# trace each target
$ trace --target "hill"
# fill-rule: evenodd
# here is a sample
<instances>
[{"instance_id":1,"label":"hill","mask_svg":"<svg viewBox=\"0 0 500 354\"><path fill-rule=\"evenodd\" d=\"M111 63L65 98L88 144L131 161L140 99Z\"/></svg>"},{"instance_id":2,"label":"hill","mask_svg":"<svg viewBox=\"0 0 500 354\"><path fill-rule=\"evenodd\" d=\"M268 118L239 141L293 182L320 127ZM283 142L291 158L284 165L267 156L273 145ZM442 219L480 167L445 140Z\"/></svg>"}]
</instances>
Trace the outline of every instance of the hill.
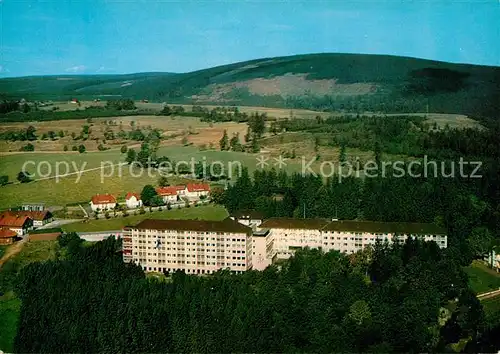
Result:
<instances>
[{"instance_id":1,"label":"hill","mask_svg":"<svg viewBox=\"0 0 500 354\"><path fill-rule=\"evenodd\" d=\"M381 55L341 54L311 54L253 60L186 73L147 73L123 75L57 76L29 77L0 79L0 97L46 100L57 100L77 97L84 99L114 97L122 97L138 99L147 98L151 101L172 103L246 105L324 110L373 111L390 113L431 111L438 113L457 113L483 117L494 117L500 105L500 67L493 67L463 64L456 64L412 58Z\"/></svg>"}]
</instances>

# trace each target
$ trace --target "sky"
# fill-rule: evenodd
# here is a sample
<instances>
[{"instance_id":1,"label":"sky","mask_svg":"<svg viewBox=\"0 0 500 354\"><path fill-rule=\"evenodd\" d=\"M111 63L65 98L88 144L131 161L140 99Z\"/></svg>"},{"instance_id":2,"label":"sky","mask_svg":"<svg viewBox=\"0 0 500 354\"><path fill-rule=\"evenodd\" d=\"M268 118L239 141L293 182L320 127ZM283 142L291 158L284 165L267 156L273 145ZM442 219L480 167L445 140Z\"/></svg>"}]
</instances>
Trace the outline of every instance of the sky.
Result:
<instances>
[{"instance_id":1,"label":"sky","mask_svg":"<svg viewBox=\"0 0 500 354\"><path fill-rule=\"evenodd\" d=\"M170 72L186 72L251 59L298 54L331 52L399 55L453 62L500 66L500 0L441 0L406 0L244 1L82 0L0 0L0 76L52 75L69 74L110 74L159 71Z\"/></svg>"}]
</instances>

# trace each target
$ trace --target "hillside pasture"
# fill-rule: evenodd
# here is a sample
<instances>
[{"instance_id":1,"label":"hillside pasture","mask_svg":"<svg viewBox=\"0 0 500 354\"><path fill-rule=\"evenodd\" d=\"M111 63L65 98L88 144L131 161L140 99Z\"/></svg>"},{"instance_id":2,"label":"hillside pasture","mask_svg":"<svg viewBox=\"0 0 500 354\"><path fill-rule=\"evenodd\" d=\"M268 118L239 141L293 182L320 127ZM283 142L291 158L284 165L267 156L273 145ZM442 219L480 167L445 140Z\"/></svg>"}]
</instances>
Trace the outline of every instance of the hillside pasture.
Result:
<instances>
[{"instance_id":1,"label":"hillside pasture","mask_svg":"<svg viewBox=\"0 0 500 354\"><path fill-rule=\"evenodd\" d=\"M83 222L68 224L63 226L64 231L69 232L93 232L111 230L118 230L128 225L134 225L145 219L189 219L212 220L223 220L229 215L224 207L217 205L206 205L204 206L194 207L159 211L155 212L136 215L131 215L127 217L119 217L115 218L94 220L94 219Z\"/></svg>"},{"instance_id":2,"label":"hillside pasture","mask_svg":"<svg viewBox=\"0 0 500 354\"><path fill-rule=\"evenodd\" d=\"M74 154L71 147L83 144L88 151L97 151L99 143L108 148L119 148L123 145L132 146L138 146L140 141L120 139L117 135L120 130L129 132L137 128L160 129L165 140L161 144L168 145L181 145L182 139L185 135L189 142L198 145L207 145L212 144L217 147L224 130L227 130L230 137L235 133L239 133L242 140L247 128L246 124L233 122L213 123L201 122L199 118L187 117L144 115L146 116L126 116L106 118L94 118L89 122L83 119L55 121L33 122L27 123L35 128L38 140L31 142L35 147L35 151L47 151L62 152L65 145L70 149L65 153ZM17 152L20 148L28 143L27 141L0 141L0 152ZM0 132L26 130L27 122L17 123L0 123ZM78 138L85 124L89 126L91 132L87 140L75 140L70 136L73 132ZM40 140L43 134L53 131L57 134L61 129L64 133L65 137L52 140ZM105 140L105 131L112 131L115 136L113 140Z\"/></svg>"}]
</instances>

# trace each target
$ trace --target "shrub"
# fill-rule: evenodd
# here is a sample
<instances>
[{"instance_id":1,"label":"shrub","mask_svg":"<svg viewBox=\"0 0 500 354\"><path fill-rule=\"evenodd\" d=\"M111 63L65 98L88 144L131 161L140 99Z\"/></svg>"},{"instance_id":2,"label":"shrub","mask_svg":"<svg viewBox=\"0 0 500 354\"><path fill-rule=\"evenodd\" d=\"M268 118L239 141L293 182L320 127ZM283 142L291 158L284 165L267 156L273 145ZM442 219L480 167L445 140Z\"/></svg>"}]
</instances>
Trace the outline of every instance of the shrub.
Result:
<instances>
[{"instance_id":1,"label":"shrub","mask_svg":"<svg viewBox=\"0 0 500 354\"><path fill-rule=\"evenodd\" d=\"M64 145L63 149L64 151L68 151L68 146L66 145Z\"/></svg>"},{"instance_id":2,"label":"shrub","mask_svg":"<svg viewBox=\"0 0 500 354\"><path fill-rule=\"evenodd\" d=\"M72 149L72 151L78 151L78 150L77 146L73 146Z\"/></svg>"}]
</instances>

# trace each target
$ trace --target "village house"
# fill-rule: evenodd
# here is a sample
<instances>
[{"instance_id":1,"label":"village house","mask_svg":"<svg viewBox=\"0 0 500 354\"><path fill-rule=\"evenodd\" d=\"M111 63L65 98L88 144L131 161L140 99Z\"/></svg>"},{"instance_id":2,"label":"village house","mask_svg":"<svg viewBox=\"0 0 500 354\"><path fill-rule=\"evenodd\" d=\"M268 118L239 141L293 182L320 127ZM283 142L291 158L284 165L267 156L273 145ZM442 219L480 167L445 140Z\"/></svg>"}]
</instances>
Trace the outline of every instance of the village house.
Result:
<instances>
[{"instance_id":1,"label":"village house","mask_svg":"<svg viewBox=\"0 0 500 354\"><path fill-rule=\"evenodd\" d=\"M126 196L126 202L127 208L132 209L140 208L143 205L140 194L136 193L134 193L128 192Z\"/></svg>"},{"instance_id":2,"label":"village house","mask_svg":"<svg viewBox=\"0 0 500 354\"><path fill-rule=\"evenodd\" d=\"M17 233L7 228L1 228L0 231L0 245L6 245L14 243L17 237Z\"/></svg>"},{"instance_id":3,"label":"village house","mask_svg":"<svg viewBox=\"0 0 500 354\"><path fill-rule=\"evenodd\" d=\"M165 203L173 203L177 201L178 199L178 188L175 187L177 186L168 186L164 187L157 187L156 190L157 194L162 198Z\"/></svg>"},{"instance_id":4,"label":"village house","mask_svg":"<svg viewBox=\"0 0 500 354\"><path fill-rule=\"evenodd\" d=\"M201 197L207 197L210 191L210 187L209 184L205 183L198 183L200 184L192 183L188 183L186 187L186 191L185 195L190 199L198 199Z\"/></svg>"},{"instance_id":5,"label":"village house","mask_svg":"<svg viewBox=\"0 0 500 354\"><path fill-rule=\"evenodd\" d=\"M10 230L15 232L19 236L23 236L29 232L33 227L33 220L27 216L17 215L12 214L9 212L5 212L0 215L0 228L6 228Z\"/></svg>"},{"instance_id":6,"label":"village house","mask_svg":"<svg viewBox=\"0 0 500 354\"><path fill-rule=\"evenodd\" d=\"M111 210L115 208L116 206L116 199L113 195L107 194L98 194L94 196L93 196L90 203L92 211L102 211Z\"/></svg>"},{"instance_id":7,"label":"village house","mask_svg":"<svg viewBox=\"0 0 500 354\"><path fill-rule=\"evenodd\" d=\"M53 216L51 212L47 210L39 211L33 211L22 210L18 211L10 211L9 213L13 215L24 216L26 216L33 220L33 227L37 228L45 225L53 221Z\"/></svg>"}]
</instances>

